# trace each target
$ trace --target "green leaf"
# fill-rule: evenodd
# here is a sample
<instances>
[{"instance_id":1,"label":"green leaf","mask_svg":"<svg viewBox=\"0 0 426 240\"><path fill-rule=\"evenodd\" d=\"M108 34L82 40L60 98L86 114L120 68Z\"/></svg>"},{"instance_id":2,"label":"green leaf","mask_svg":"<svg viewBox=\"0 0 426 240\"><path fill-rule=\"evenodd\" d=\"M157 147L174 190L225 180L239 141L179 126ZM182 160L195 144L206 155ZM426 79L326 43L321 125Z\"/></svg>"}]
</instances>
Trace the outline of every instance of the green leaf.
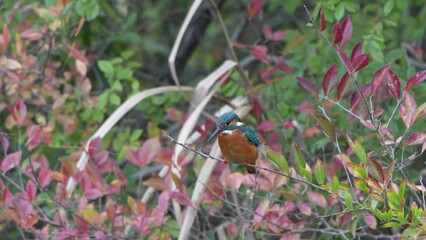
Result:
<instances>
[{"instance_id":1,"label":"green leaf","mask_svg":"<svg viewBox=\"0 0 426 240\"><path fill-rule=\"evenodd\" d=\"M400 0L396 1L396 3L397 7L401 10L405 10L407 7L407 1L398 1Z\"/></svg>"},{"instance_id":2,"label":"green leaf","mask_svg":"<svg viewBox=\"0 0 426 240\"><path fill-rule=\"evenodd\" d=\"M399 24L395 21L391 19L384 19L384 22L386 26L397 27L398 25Z\"/></svg>"},{"instance_id":3,"label":"green leaf","mask_svg":"<svg viewBox=\"0 0 426 240\"><path fill-rule=\"evenodd\" d=\"M363 180L359 179L354 179L355 185L355 187L363 192L368 193L369 193L370 190L367 185Z\"/></svg>"},{"instance_id":4,"label":"green leaf","mask_svg":"<svg viewBox=\"0 0 426 240\"><path fill-rule=\"evenodd\" d=\"M345 198L344 196L345 201L346 209L349 211L353 209L353 203L352 205L353 198L351 193L347 192Z\"/></svg>"},{"instance_id":5,"label":"green leaf","mask_svg":"<svg viewBox=\"0 0 426 240\"><path fill-rule=\"evenodd\" d=\"M335 127L333 123L332 123L326 118L325 117L318 114L314 114L312 117L316 126L322 130L333 142L335 138Z\"/></svg>"},{"instance_id":6,"label":"green leaf","mask_svg":"<svg viewBox=\"0 0 426 240\"><path fill-rule=\"evenodd\" d=\"M350 223L349 228L349 230L353 237L355 238L357 227L358 222L358 218L356 218Z\"/></svg>"},{"instance_id":7,"label":"green leaf","mask_svg":"<svg viewBox=\"0 0 426 240\"><path fill-rule=\"evenodd\" d=\"M358 157L360 161L364 164L368 163L367 162L367 158L366 153L363 146L358 142L356 142L354 143L348 136L348 141L349 145L353 150L354 152Z\"/></svg>"},{"instance_id":8,"label":"green leaf","mask_svg":"<svg viewBox=\"0 0 426 240\"><path fill-rule=\"evenodd\" d=\"M110 95L109 98L110 103L117 106L121 104L121 100L119 96L116 94L114 93Z\"/></svg>"},{"instance_id":9,"label":"green leaf","mask_svg":"<svg viewBox=\"0 0 426 240\"><path fill-rule=\"evenodd\" d=\"M389 222L387 223L383 225L382 224L382 228L399 227L402 225L396 222Z\"/></svg>"},{"instance_id":10,"label":"green leaf","mask_svg":"<svg viewBox=\"0 0 426 240\"><path fill-rule=\"evenodd\" d=\"M114 68L112 63L109 61L103 60L99 60L98 62L98 66L102 72L104 72L106 75L111 76L112 76L114 72Z\"/></svg>"},{"instance_id":11,"label":"green leaf","mask_svg":"<svg viewBox=\"0 0 426 240\"><path fill-rule=\"evenodd\" d=\"M389 207L393 210L398 211L400 206L400 199L397 193L391 190L387 192L388 203Z\"/></svg>"},{"instance_id":12,"label":"green leaf","mask_svg":"<svg viewBox=\"0 0 426 240\"><path fill-rule=\"evenodd\" d=\"M318 183L318 184L323 185L325 182L325 171L323 166L322 161L318 160L316 163L314 173L315 173L315 177Z\"/></svg>"},{"instance_id":13,"label":"green leaf","mask_svg":"<svg viewBox=\"0 0 426 240\"><path fill-rule=\"evenodd\" d=\"M134 131L133 132L130 137L130 141L137 141L135 140L139 139L143 132L143 130L139 129L138 129Z\"/></svg>"},{"instance_id":14,"label":"green leaf","mask_svg":"<svg viewBox=\"0 0 426 240\"><path fill-rule=\"evenodd\" d=\"M402 208L400 212L397 213L397 218L400 224L403 225L407 223L408 214L406 217L404 214L404 208Z\"/></svg>"},{"instance_id":15,"label":"green leaf","mask_svg":"<svg viewBox=\"0 0 426 240\"><path fill-rule=\"evenodd\" d=\"M394 0L388 0L385 4L383 12L384 14L384 16L386 16L393 10L394 4Z\"/></svg>"},{"instance_id":16,"label":"green leaf","mask_svg":"<svg viewBox=\"0 0 426 240\"><path fill-rule=\"evenodd\" d=\"M123 87L120 81L117 80L116 82L115 80L111 87L111 89L115 90L119 92L123 91Z\"/></svg>"},{"instance_id":17,"label":"green leaf","mask_svg":"<svg viewBox=\"0 0 426 240\"><path fill-rule=\"evenodd\" d=\"M343 3L339 3L336 8L335 11L335 15L334 13L336 20L338 20L342 19L343 15L344 17L345 11L345 7Z\"/></svg>"},{"instance_id":18,"label":"green leaf","mask_svg":"<svg viewBox=\"0 0 426 240\"><path fill-rule=\"evenodd\" d=\"M289 167L287 159L280 153L273 150L269 147L264 145L262 145L258 147L259 150L263 156L266 156L266 158L272 165L278 169L282 170L284 173L288 174L289 172Z\"/></svg>"},{"instance_id":19,"label":"green leaf","mask_svg":"<svg viewBox=\"0 0 426 240\"><path fill-rule=\"evenodd\" d=\"M127 60L134 55L135 52L132 50L126 50L122 52L120 53L122 54L120 54L123 59Z\"/></svg>"},{"instance_id":20,"label":"green leaf","mask_svg":"<svg viewBox=\"0 0 426 240\"><path fill-rule=\"evenodd\" d=\"M132 78L133 74L133 71L131 69L125 68L123 69L121 69L117 72L116 77L119 80L127 80L131 78Z\"/></svg>"},{"instance_id":21,"label":"green leaf","mask_svg":"<svg viewBox=\"0 0 426 240\"><path fill-rule=\"evenodd\" d=\"M306 168L302 168L301 170L300 168L301 175L305 177L309 182L312 182L312 176L311 172L309 172Z\"/></svg>"},{"instance_id":22,"label":"green leaf","mask_svg":"<svg viewBox=\"0 0 426 240\"><path fill-rule=\"evenodd\" d=\"M109 97L110 93L106 91L107 92L103 92L99 97L99 108L101 109L105 109L108 102Z\"/></svg>"},{"instance_id":23,"label":"green leaf","mask_svg":"<svg viewBox=\"0 0 426 240\"><path fill-rule=\"evenodd\" d=\"M358 4L355 3L350 1L344 1L343 3L345 7L346 10L350 12L356 12L358 9Z\"/></svg>"},{"instance_id":24,"label":"green leaf","mask_svg":"<svg viewBox=\"0 0 426 240\"><path fill-rule=\"evenodd\" d=\"M296 170L298 170L299 174L303 176L302 171L302 169L305 169L306 162L304 157L299 148L297 144L293 143L292 146L293 154L295 161L296 166Z\"/></svg>"},{"instance_id":25,"label":"green leaf","mask_svg":"<svg viewBox=\"0 0 426 240\"><path fill-rule=\"evenodd\" d=\"M338 180L337 176L334 176L333 180L332 181L332 191L333 193L337 193L337 192L339 188L339 178Z\"/></svg>"},{"instance_id":26,"label":"green leaf","mask_svg":"<svg viewBox=\"0 0 426 240\"><path fill-rule=\"evenodd\" d=\"M404 179L401 183L399 187L399 195L400 201L403 201L404 199L405 192L406 188L406 180ZM401 203L403 202L399 202Z\"/></svg>"}]
</instances>

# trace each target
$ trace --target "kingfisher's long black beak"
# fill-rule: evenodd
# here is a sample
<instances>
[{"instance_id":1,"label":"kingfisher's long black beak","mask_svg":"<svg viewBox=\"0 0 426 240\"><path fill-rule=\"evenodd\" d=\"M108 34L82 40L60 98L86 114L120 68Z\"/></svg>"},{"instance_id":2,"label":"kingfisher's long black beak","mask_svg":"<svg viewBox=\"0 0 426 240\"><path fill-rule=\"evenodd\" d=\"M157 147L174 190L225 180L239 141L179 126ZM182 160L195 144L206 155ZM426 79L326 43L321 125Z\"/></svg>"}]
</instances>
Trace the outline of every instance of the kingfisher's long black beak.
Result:
<instances>
[{"instance_id":1,"label":"kingfisher's long black beak","mask_svg":"<svg viewBox=\"0 0 426 240\"><path fill-rule=\"evenodd\" d=\"M224 130L225 127L217 127L214 131L209 137L207 140L208 143L212 138L213 138L219 133Z\"/></svg>"}]
</instances>

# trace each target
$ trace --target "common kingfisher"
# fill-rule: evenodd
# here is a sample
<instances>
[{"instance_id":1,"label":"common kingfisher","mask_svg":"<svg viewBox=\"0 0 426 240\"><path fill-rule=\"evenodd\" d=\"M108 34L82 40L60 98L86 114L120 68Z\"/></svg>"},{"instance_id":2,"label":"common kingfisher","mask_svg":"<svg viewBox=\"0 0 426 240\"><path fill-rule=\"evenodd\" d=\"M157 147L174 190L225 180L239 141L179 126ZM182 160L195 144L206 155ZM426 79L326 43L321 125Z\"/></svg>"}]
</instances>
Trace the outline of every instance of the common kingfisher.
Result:
<instances>
[{"instance_id":1,"label":"common kingfisher","mask_svg":"<svg viewBox=\"0 0 426 240\"><path fill-rule=\"evenodd\" d=\"M259 141L253 128L248 126L244 126L241 120L235 112L228 112L221 115L218 119L216 124L217 126L213 133L210 136L207 141L209 141L218 134L219 147L220 147L225 163L229 161L238 163L242 163L250 174L254 174L256 172L255 168L251 166L247 166L247 164L255 165L258 155L257 147L259 146Z\"/></svg>"}]
</instances>

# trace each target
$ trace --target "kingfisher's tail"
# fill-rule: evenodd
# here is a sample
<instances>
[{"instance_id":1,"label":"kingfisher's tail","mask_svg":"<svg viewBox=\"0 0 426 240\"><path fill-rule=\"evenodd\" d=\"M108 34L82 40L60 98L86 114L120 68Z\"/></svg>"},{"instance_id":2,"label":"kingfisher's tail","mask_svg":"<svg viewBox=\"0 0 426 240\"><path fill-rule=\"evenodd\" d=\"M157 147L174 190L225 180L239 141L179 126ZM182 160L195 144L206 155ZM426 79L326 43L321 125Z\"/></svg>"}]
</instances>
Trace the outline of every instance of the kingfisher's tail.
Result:
<instances>
[{"instance_id":1,"label":"kingfisher's tail","mask_svg":"<svg viewBox=\"0 0 426 240\"><path fill-rule=\"evenodd\" d=\"M245 166L246 169L248 173L253 174L257 173L256 172L256 169L254 167L250 166Z\"/></svg>"}]
</instances>

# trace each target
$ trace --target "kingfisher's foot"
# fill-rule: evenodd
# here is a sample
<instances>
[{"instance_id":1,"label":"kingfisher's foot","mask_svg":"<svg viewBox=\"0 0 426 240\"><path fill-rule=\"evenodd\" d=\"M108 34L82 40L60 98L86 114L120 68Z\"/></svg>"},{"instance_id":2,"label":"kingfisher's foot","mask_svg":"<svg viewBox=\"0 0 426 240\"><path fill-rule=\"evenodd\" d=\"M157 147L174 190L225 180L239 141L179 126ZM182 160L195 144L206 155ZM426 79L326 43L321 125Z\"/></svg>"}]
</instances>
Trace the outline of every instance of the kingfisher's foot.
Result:
<instances>
[{"instance_id":1,"label":"kingfisher's foot","mask_svg":"<svg viewBox=\"0 0 426 240\"><path fill-rule=\"evenodd\" d=\"M224 159L224 164L228 164L228 160L226 159Z\"/></svg>"}]
</instances>

